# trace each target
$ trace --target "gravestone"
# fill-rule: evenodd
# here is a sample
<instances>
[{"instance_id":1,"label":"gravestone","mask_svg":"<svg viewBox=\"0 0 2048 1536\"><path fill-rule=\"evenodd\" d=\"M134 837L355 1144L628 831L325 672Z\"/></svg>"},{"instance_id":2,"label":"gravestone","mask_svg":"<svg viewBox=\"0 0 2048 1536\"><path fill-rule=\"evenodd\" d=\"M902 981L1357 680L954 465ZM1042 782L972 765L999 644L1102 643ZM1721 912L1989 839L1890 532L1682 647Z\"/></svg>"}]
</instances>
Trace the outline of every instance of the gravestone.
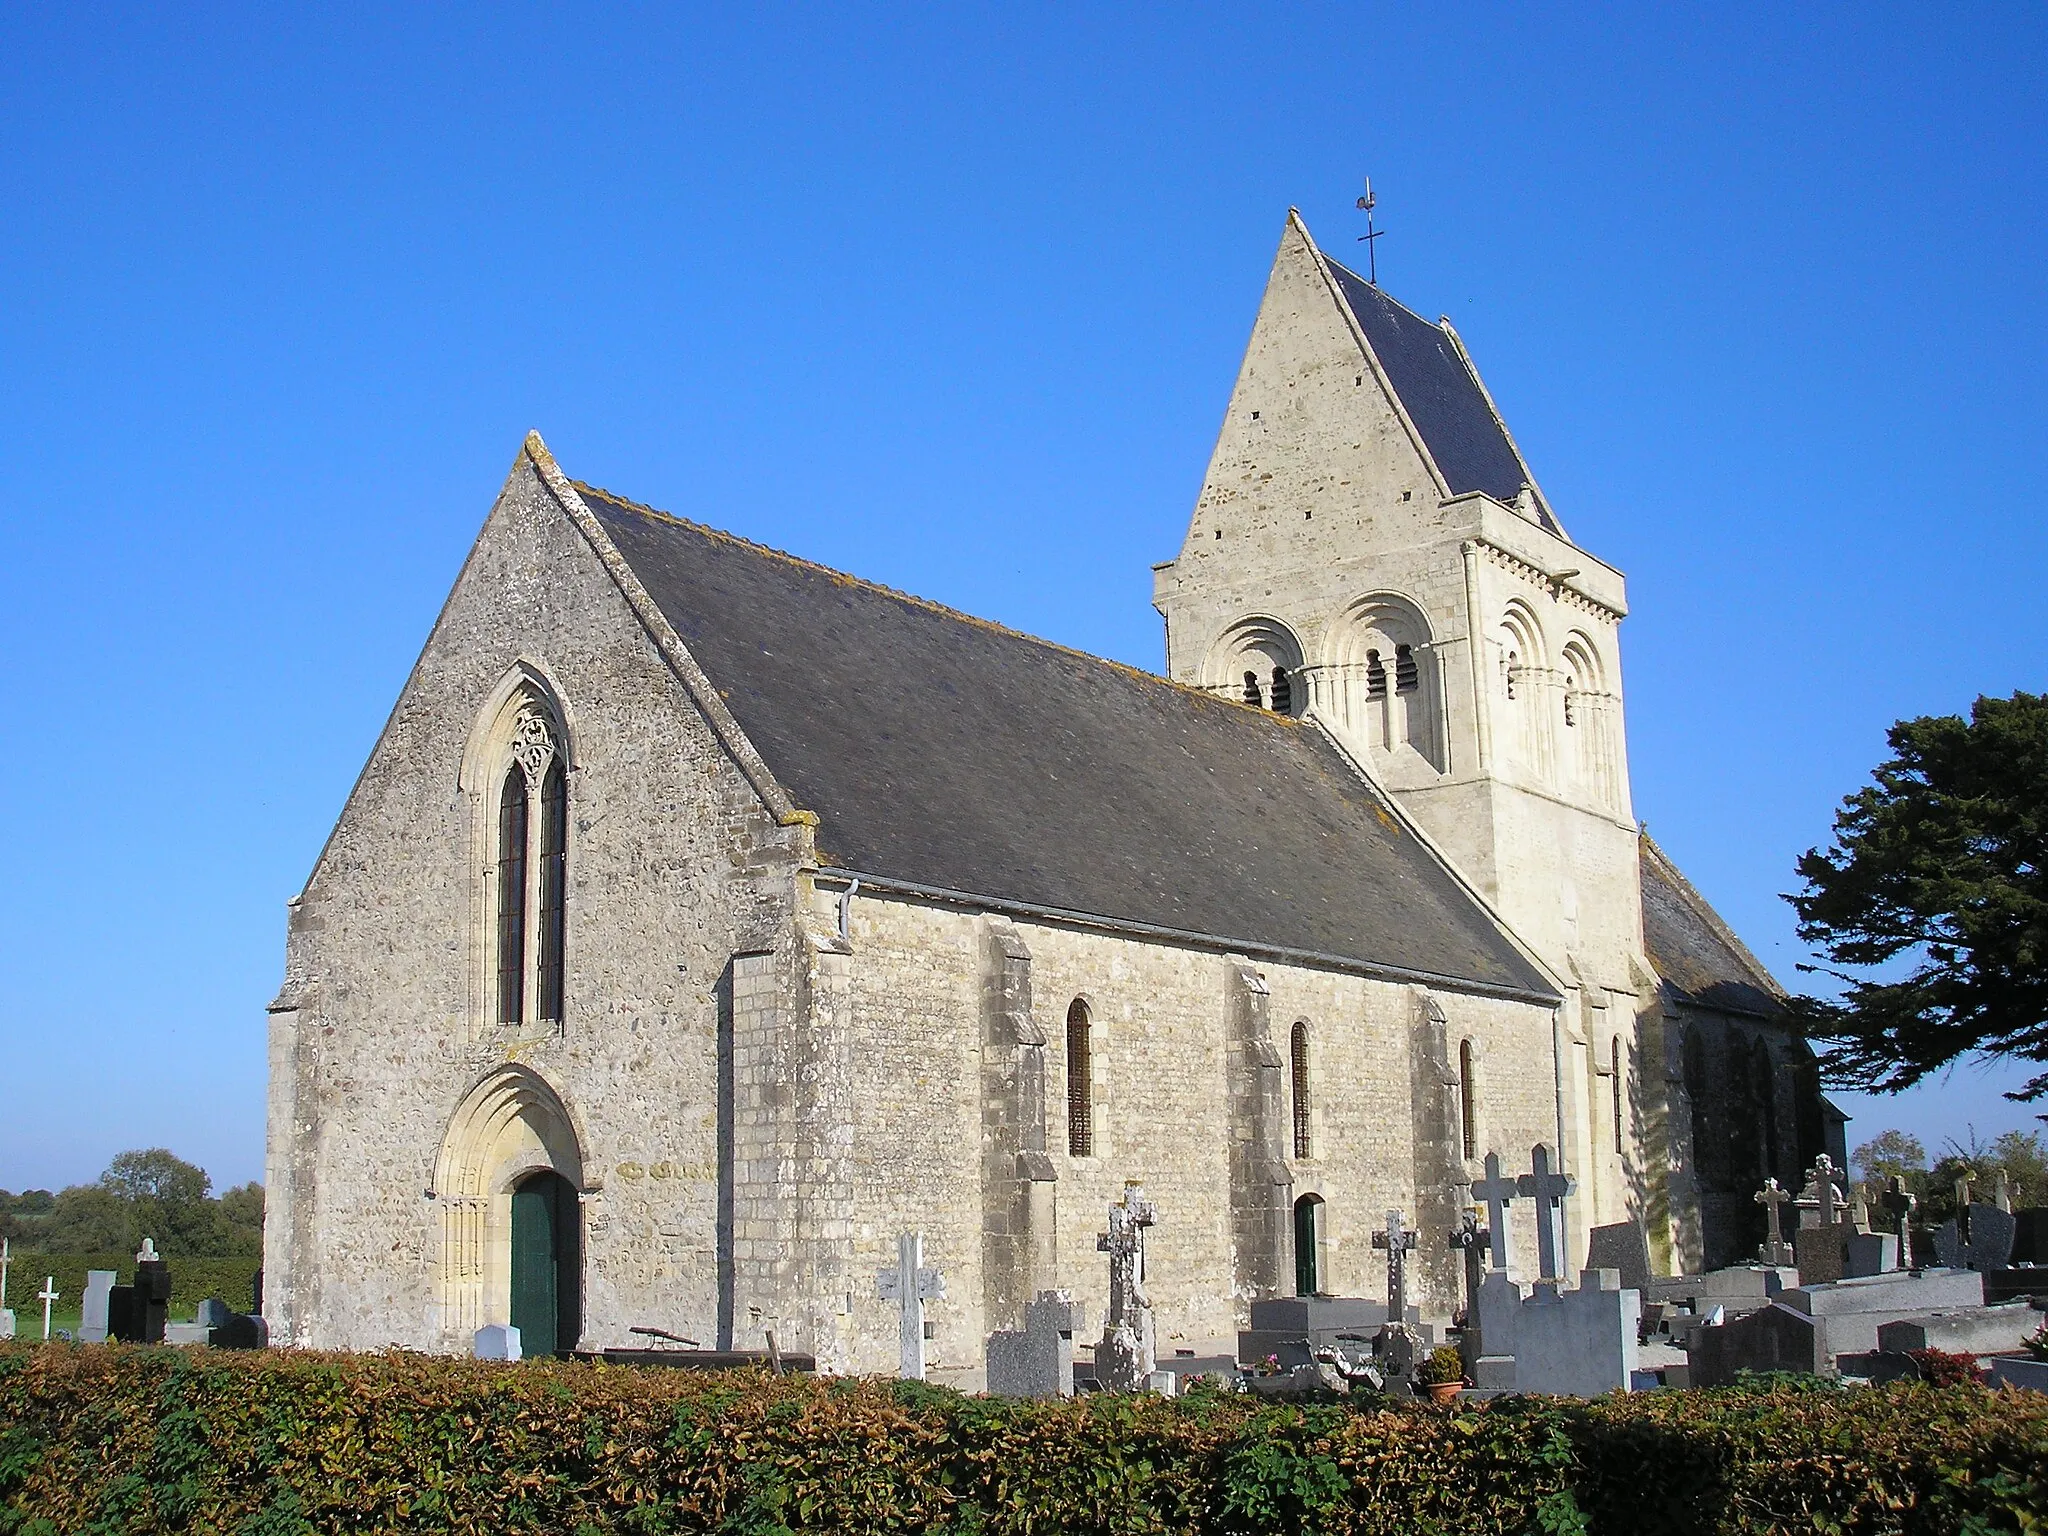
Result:
<instances>
[{"instance_id":1,"label":"gravestone","mask_svg":"<svg viewBox=\"0 0 2048 1536\"><path fill-rule=\"evenodd\" d=\"M1897 1270L1897 1237L1890 1232L1855 1232L1847 1241L1845 1248L1845 1272L1843 1278L1861 1278Z\"/></svg>"},{"instance_id":2,"label":"gravestone","mask_svg":"<svg viewBox=\"0 0 2048 1536\"><path fill-rule=\"evenodd\" d=\"M1360 1341L1370 1339L1390 1320L1384 1303L1378 1299L1321 1296L1271 1298L1250 1303L1250 1329L1239 1331L1237 1359L1250 1367L1272 1361L1279 1369L1312 1366L1315 1351L1335 1348L1356 1354ZM1433 1332L1422 1325L1419 1308L1410 1306L1403 1321L1419 1336L1429 1340Z\"/></svg>"},{"instance_id":3,"label":"gravestone","mask_svg":"<svg viewBox=\"0 0 2048 1536\"><path fill-rule=\"evenodd\" d=\"M1479 1222L1476 1211L1469 1209L1462 1213L1458 1223L1447 1235L1447 1248L1460 1256L1464 1296L1463 1327L1459 1335L1461 1360L1468 1377L1474 1364L1483 1353L1482 1331L1479 1308L1479 1291L1486 1271L1485 1258L1488 1241L1487 1231Z\"/></svg>"},{"instance_id":4,"label":"gravestone","mask_svg":"<svg viewBox=\"0 0 2048 1536\"><path fill-rule=\"evenodd\" d=\"M938 1269L924 1266L921 1233L899 1234L897 1267L877 1273L877 1291L882 1298L899 1304L899 1378L924 1380L926 1367L924 1302L945 1296L944 1280Z\"/></svg>"},{"instance_id":5,"label":"gravestone","mask_svg":"<svg viewBox=\"0 0 2048 1536\"><path fill-rule=\"evenodd\" d=\"M1784 1241L1781 1208L1792 1196L1780 1186L1776 1177L1766 1179L1764 1188L1755 1194L1754 1201L1766 1207L1767 1221L1767 1238L1759 1253L1762 1263L1773 1266L1787 1266L1795 1262L1791 1246Z\"/></svg>"},{"instance_id":6,"label":"gravestone","mask_svg":"<svg viewBox=\"0 0 2048 1536\"><path fill-rule=\"evenodd\" d=\"M118 1277L116 1271L92 1270L87 1272L81 1307L80 1341L88 1343L104 1343L108 1336L109 1301L111 1291Z\"/></svg>"},{"instance_id":7,"label":"gravestone","mask_svg":"<svg viewBox=\"0 0 2048 1536\"><path fill-rule=\"evenodd\" d=\"M1023 1330L1000 1330L989 1337L987 1348L987 1390L992 1395L1026 1398L1070 1397L1074 1392L1074 1335L1083 1325L1082 1309L1066 1291L1041 1291L1026 1305Z\"/></svg>"},{"instance_id":8,"label":"gravestone","mask_svg":"<svg viewBox=\"0 0 2048 1536\"><path fill-rule=\"evenodd\" d=\"M1889 1321L1878 1326L1878 1350L1899 1353L1931 1348L1959 1354L1984 1355L2021 1349L2023 1339L2041 1325L2044 1316L2025 1301L1942 1313L1933 1313Z\"/></svg>"},{"instance_id":9,"label":"gravestone","mask_svg":"<svg viewBox=\"0 0 2048 1536\"><path fill-rule=\"evenodd\" d=\"M1718 1325L1702 1327L1693 1333L1688 1347L1688 1382L1693 1388L1730 1385L1739 1371L1792 1371L1825 1376L1834 1374L1834 1356L1827 1346L1828 1322L1775 1301L1767 1307Z\"/></svg>"},{"instance_id":10,"label":"gravestone","mask_svg":"<svg viewBox=\"0 0 2048 1536\"><path fill-rule=\"evenodd\" d=\"M268 1347L268 1329L266 1320L257 1314L231 1314L213 1333L212 1343L216 1348L231 1349L263 1349Z\"/></svg>"},{"instance_id":11,"label":"gravestone","mask_svg":"<svg viewBox=\"0 0 2048 1536\"><path fill-rule=\"evenodd\" d=\"M46 1277L45 1285L41 1292L37 1293L37 1297L43 1304L42 1338L46 1344L51 1338L51 1311L54 1303L61 1296L54 1286L54 1277Z\"/></svg>"},{"instance_id":12,"label":"gravestone","mask_svg":"<svg viewBox=\"0 0 2048 1536\"><path fill-rule=\"evenodd\" d=\"M1794 1202L1799 1214L1799 1227L1836 1225L1846 1204L1838 1178L1838 1173L1828 1155L1822 1153L1808 1173L1807 1181Z\"/></svg>"},{"instance_id":13,"label":"gravestone","mask_svg":"<svg viewBox=\"0 0 2048 1536\"><path fill-rule=\"evenodd\" d=\"M1538 1282L1520 1308L1514 1329L1516 1392L1589 1397L1630 1388L1637 1363L1641 1296L1637 1290L1623 1288L1614 1269L1586 1269L1577 1289L1565 1291L1550 1283Z\"/></svg>"},{"instance_id":14,"label":"gravestone","mask_svg":"<svg viewBox=\"0 0 2048 1536\"><path fill-rule=\"evenodd\" d=\"M133 1285L140 1338L138 1342L163 1343L171 1290L171 1278L167 1264L156 1253L152 1239L145 1238L141 1249L136 1255L136 1270Z\"/></svg>"},{"instance_id":15,"label":"gravestone","mask_svg":"<svg viewBox=\"0 0 2048 1536\"><path fill-rule=\"evenodd\" d=\"M1931 1269L1919 1272L1897 1272L1784 1292L1777 1303L1827 1322L1825 1344L1835 1353L1863 1353L1877 1350L1877 1332L1882 1323L1923 1314L1981 1308L1984 1299L1983 1276L1968 1270Z\"/></svg>"},{"instance_id":16,"label":"gravestone","mask_svg":"<svg viewBox=\"0 0 2048 1536\"><path fill-rule=\"evenodd\" d=\"M2030 1208L2014 1213L2015 1241L2011 1261L2018 1264L2048 1265L2048 1208Z\"/></svg>"},{"instance_id":17,"label":"gravestone","mask_svg":"<svg viewBox=\"0 0 2048 1536\"><path fill-rule=\"evenodd\" d=\"M1902 1175L1891 1175L1881 1202L1893 1223L1898 1247L1897 1267L1910 1271L1916 1267L1913 1251L1911 1219L1917 1204L1917 1197L1907 1189Z\"/></svg>"},{"instance_id":18,"label":"gravestone","mask_svg":"<svg viewBox=\"0 0 2048 1536\"><path fill-rule=\"evenodd\" d=\"M1632 1219L1625 1222L1593 1227L1590 1232L1587 1270L1613 1270L1619 1273L1621 1288L1641 1292L1647 1289L1653 1277L1646 1233L1641 1223Z\"/></svg>"},{"instance_id":19,"label":"gravestone","mask_svg":"<svg viewBox=\"0 0 2048 1536\"><path fill-rule=\"evenodd\" d=\"M1856 1235L1851 1224L1839 1222L1805 1225L1796 1229L1794 1246L1801 1285L1834 1283L1847 1275L1849 1241Z\"/></svg>"},{"instance_id":20,"label":"gravestone","mask_svg":"<svg viewBox=\"0 0 2048 1536\"><path fill-rule=\"evenodd\" d=\"M1527 1292L1505 1269L1490 1269L1481 1284L1479 1298L1480 1331L1485 1351L1467 1369L1476 1389L1490 1391L1515 1390L1517 1329Z\"/></svg>"},{"instance_id":21,"label":"gravestone","mask_svg":"<svg viewBox=\"0 0 2048 1536\"><path fill-rule=\"evenodd\" d=\"M515 1326L494 1324L478 1328L473 1339L473 1354L475 1359L486 1360L518 1361L522 1358L521 1351L520 1330Z\"/></svg>"},{"instance_id":22,"label":"gravestone","mask_svg":"<svg viewBox=\"0 0 2048 1536\"><path fill-rule=\"evenodd\" d=\"M1390 1326L1399 1327L1407 1312L1406 1287L1407 1256L1416 1250L1418 1243L1417 1233L1405 1229L1402 1214L1399 1210L1387 1210L1385 1227L1371 1235L1373 1248L1387 1252L1387 1312Z\"/></svg>"},{"instance_id":23,"label":"gravestone","mask_svg":"<svg viewBox=\"0 0 2048 1536\"><path fill-rule=\"evenodd\" d=\"M1155 1369L1155 1335L1151 1309L1144 1288L1145 1231L1157 1222L1157 1206L1144 1195L1140 1181L1127 1181L1122 1200L1109 1208L1109 1231L1098 1235L1097 1250L1109 1254L1110 1276L1109 1299L1104 1332L1095 1352L1096 1378L1102 1391L1133 1392L1147 1389Z\"/></svg>"},{"instance_id":24,"label":"gravestone","mask_svg":"<svg viewBox=\"0 0 2048 1536\"><path fill-rule=\"evenodd\" d=\"M2015 1243L2016 1225L2014 1217L1993 1205L1971 1204L1964 1208L1963 1224L1955 1220L1944 1223L1933 1235L1933 1244L1940 1263L1947 1268L1965 1268L1983 1272L2004 1268L2010 1260Z\"/></svg>"}]
</instances>

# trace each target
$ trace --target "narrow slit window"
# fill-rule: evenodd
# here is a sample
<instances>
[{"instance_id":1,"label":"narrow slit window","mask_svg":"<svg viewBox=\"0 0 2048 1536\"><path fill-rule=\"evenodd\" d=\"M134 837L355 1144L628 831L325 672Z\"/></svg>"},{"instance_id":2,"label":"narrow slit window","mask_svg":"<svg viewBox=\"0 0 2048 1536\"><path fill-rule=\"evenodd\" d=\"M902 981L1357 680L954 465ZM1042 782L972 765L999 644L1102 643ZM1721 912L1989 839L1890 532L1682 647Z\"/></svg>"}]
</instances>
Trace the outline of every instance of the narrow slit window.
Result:
<instances>
[{"instance_id":1,"label":"narrow slit window","mask_svg":"<svg viewBox=\"0 0 2048 1536\"><path fill-rule=\"evenodd\" d=\"M560 1022L563 1017L564 948L565 931L567 786L564 767L558 757L549 767L542 788L539 845L537 991L538 1016L544 1022Z\"/></svg>"},{"instance_id":2,"label":"narrow slit window","mask_svg":"<svg viewBox=\"0 0 2048 1536\"><path fill-rule=\"evenodd\" d=\"M1290 1039L1293 1153L1295 1159L1305 1159L1311 1156L1311 1109L1309 1071L1309 1032L1307 1022L1297 1022L1292 1027Z\"/></svg>"},{"instance_id":3,"label":"narrow slit window","mask_svg":"<svg viewBox=\"0 0 2048 1536\"><path fill-rule=\"evenodd\" d=\"M515 762L504 777L499 806L497 880L497 1019L502 1023L520 1024L524 1016L527 851L529 796L524 770Z\"/></svg>"},{"instance_id":4,"label":"narrow slit window","mask_svg":"<svg viewBox=\"0 0 2048 1536\"><path fill-rule=\"evenodd\" d=\"M1464 1159L1471 1161L1477 1158L1476 1094L1474 1078L1474 1055L1472 1043L1468 1038L1460 1043L1459 1056L1459 1074L1462 1148Z\"/></svg>"},{"instance_id":5,"label":"narrow slit window","mask_svg":"<svg viewBox=\"0 0 2048 1536\"><path fill-rule=\"evenodd\" d=\"M1622 1152L1624 1131L1624 1088L1623 1057L1621 1040L1618 1035L1611 1040L1611 1059L1613 1094L1613 1124L1615 1148L1618 1156Z\"/></svg>"},{"instance_id":6,"label":"narrow slit window","mask_svg":"<svg viewBox=\"0 0 2048 1536\"><path fill-rule=\"evenodd\" d=\"M1271 674L1270 706L1273 712L1285 715L1292 713L1292 680L1285 668L1274 667Z\"/></svg>"},{"instance_id":7,"label":"narrow slit window","mask_svg":"<svg viewBox=\"0 0 2048 1536\"><path fill-rule=\"evenodd\" d=\"M1379 699L1385 697L1387 690L1387 674L1380 652L1376 649L1368 650L1366 664L1367 696L1371 699Z\"/></svg>"},{"instance_id":8,"label":"narrow slit window","mask_svg":"<svg viewBox=\"0 0 2048 1536\"><path fill-rule=\"evenodd\" d=\"M1092 1114L1092 1068L1089 1012L1085 1003L1077 998L1068 1009L1066 1028L1066 1057L1069 1154L1078 1158L1093 1155Z\"/></svg>"},{"instance_id":9,"label":"narrow slit window","mask_svg":"<svg viewBox=\"0 0 2048 1536\"><path fill-rule=\"evenodd\" d=\"M1396 663L1395 676L1397 692L1405 694L1416 691L1419 685L1419 670L1411 646L1405 643L1396 645Z\"/></svg>"}]
</instances>

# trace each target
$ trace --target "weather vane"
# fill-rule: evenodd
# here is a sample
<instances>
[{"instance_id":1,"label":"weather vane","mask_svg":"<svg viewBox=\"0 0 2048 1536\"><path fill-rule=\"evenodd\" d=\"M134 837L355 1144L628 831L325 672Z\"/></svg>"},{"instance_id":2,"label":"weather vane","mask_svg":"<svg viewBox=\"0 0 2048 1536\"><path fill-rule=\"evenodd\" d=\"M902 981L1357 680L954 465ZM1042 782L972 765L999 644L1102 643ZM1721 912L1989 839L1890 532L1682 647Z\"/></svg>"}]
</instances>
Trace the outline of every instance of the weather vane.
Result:
<instances>
[{"instance_id":1,"label":"weather vane","mask_svg":"<svg viewBox=\"0 0 2048 1536\"><path fill-rule=\"evenodd\" d=\"M1356 238L1368 246L1368 280L1371 286L1377 288L1376 265L1376 240L1385 232L1374 229L1373 214L1376 204L1369 177L1366 177L1364 194L1357 200L1356 207L1365 213L1367 222L1367 233Z\"/></svg>"}]
</instances>

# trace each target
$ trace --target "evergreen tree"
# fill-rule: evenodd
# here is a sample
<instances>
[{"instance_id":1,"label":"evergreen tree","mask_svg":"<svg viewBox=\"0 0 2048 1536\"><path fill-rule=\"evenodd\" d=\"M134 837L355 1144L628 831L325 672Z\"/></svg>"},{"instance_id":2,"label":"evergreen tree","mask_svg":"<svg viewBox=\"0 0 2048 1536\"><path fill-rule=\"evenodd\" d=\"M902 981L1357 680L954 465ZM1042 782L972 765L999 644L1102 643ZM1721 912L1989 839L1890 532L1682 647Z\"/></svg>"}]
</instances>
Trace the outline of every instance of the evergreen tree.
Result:
<instances>
[{"instance_id":1,"label":"evergreen tree","mask_svg":"<svg viewBox=\"0 0 2048 1536\"><path fill-rule=\"evenodd\" d=\"M1797 998L1794 1006L1810 1034L1823 1041L1822 1068L1840 1085L1878 1092L1897 1092L1970 1054L2048 1064L2048 697L2016 692L2010 699L1978 698L1968 721L1954 715L1901 721L1887 733L1892 755L1836 815L1834 846L1808 851L1797 864L1805 889L1787 898L1798 913L1800 937L1825 955L1845 991L1839 1001ZM2030 1101L2048 1092L2048 1071L2042 1071L2008 1097Z\"/></svg>"}]
</instances>

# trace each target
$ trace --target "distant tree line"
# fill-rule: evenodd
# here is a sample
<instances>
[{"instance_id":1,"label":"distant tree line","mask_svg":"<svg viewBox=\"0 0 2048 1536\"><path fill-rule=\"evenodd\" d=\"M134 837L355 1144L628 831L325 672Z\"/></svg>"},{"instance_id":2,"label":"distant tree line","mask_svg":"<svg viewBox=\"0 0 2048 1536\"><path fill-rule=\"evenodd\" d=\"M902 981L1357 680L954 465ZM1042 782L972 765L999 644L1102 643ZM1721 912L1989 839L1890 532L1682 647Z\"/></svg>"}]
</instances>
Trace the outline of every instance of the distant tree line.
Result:
<instances>
[{"instance_id":1,"label":"distant tree line","mask_svg":"<svg viewBox=\"0 0 2048 1536\"><path fill-rule=\"evenodd\" d=\"M1973 1198L1987 1204L1992 1198L1998 1173L2006 1174L2014 1209L2048 1205L2048 1152L2039 1133L2011 1131L1981 1145L1972 1131L1967 1146L1949 1140L1943 1155L1929 1166L1926 1149L1917 1137L1892 1128L1857 1147L1851 1161L1866 1184L1866 1195L1874 1202L1891 1177L1899 1176L1919 1199L1918 1217L1933 1225L1956 1216L1955 1183L1959 1178L1971 1181Z\"/></svg>"},{"instance_id":2,"label":"distant tree line","mask_svg":"<svg viewBox=\"0 0 2048 1536\"><path fill-rule=\"evenodd\" d=\"M146 1236L165 1257L240 1257L261 1255L264 1212L264 1188L254 1181L225 1190L215 1198L207 1171L162 1148L119 1152L95 1183L70 1186L60 1191L30 1190L15 1194L0 1189L0 1235L10 1238L15 1249L55 1254L102 1254L134 1252Z\"/></svg>"}]
</instances>

